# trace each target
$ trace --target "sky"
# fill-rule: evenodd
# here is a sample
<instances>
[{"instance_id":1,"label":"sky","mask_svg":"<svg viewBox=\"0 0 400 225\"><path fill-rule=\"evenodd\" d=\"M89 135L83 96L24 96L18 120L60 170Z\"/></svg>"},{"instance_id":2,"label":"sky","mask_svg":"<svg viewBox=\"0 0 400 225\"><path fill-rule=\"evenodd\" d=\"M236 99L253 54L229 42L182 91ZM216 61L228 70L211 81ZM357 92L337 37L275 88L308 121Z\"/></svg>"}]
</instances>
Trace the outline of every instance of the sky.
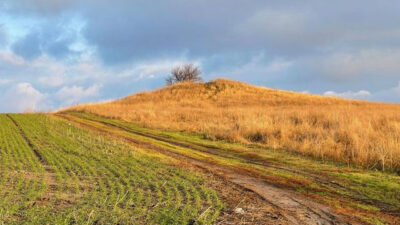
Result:
<instances>
[{"instance_id":1,"label":"sky","mask_svg":"<svg viewBox=\"0 0 400 225\"><path fill-rule=\"evenodd\" d=\"M126 96L139 91L163 87L172 67L186 63L194 63L200 67L205 81L222 77L268 87L330 96L400 103L400 0L338 0L334 1L302 0L152 0L0 0L0 112L48 111L85 102L103 101Z\"/></svg>"}]
</instances>

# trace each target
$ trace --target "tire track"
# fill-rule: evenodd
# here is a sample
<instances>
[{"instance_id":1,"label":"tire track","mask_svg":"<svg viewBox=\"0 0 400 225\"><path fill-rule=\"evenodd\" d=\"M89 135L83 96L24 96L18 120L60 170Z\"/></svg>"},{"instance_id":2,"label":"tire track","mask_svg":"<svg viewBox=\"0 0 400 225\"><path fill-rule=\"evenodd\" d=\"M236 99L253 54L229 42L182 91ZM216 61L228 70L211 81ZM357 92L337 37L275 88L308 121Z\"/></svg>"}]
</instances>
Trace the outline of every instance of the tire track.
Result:
<instances>
[{"instance_id":1,"label":"tire track","mask_svg":"<svg viewBox=\"0 0 400 225\"><path fill-rule=\"evenodd\" d=\"M327 174L322 174L316 175L304 170L302 170L287 168L267 162L263 159L257 156L253 155L243 154L237 155L233 154L233 155L222 152L217 148L195 143L191 143L183 142L171 139L168 139L168 137L162 137L155 135L137 131L131 129L123 126L119 126L115 124L108 122L94 119L90 118L83 118L78 116L78 118L89 121L101 124L106 126L115 128L143 137L148 138L173 145L180 147L198 151L199 152L214 155L223 158L228 159L239 160L246 164L250 164L278 170L287 172L311 178L314 182L326 185L333 188L342 190L344 192L347 190L346 187L341 184L343 182L338 182L339 178L335 177L334 179ZM366 204L372 203L362 199L367 197L361 193L356 193L361 197L360 201ZM72 115L62 113L60 114L56 114L68 120L69 116L76 117ZM146 145L150 143L135 140L137 144ZM386 207L389 207L383 203L379 202L375 202L373 203L383 205ZM349 195L344 194L342 195L348 198L354 198ZM160 148L159 146L155 146L151 146L152 147ZM269 184L274 185L273 182ZM198 160L193 158L191 159Z\"/></svg>"},{"instance_id":2,"label":"tire track","mask_svg":"<svg viewBox=\"0 0 400 225\"><path fill-rule=\"evenodd\" d=\"M35 155L42 164L47 164L47 162L39 152L34 146L28 138L20 126L15 120L16 119L12 118L9 114L5 115L11 120L18 130L18 131L23 138L26 142L30 148L31 148Z\"/></svg>"},{"instance_id":3,"label":"tire track","mask_svg":"<svg viewBox=\"0 0 400 225\"><path fill-rule=\"evenodd\" d=\"M254 155L242 154L238 156L236 155L229 155L225 153L221 153L218 148L208 146L200 144L194 143L187 143L169 139L166 137L162 137L155 135L150 134L136 131L125 127L116 125L112 123L107 122L88 118L81 118L87 120L94 122L104 124L102 125L113 127L136 135L144 137L171 144L179 147L186 148L198 151L203 153L215 155L224 158L228 159L241 160L247 164L251 164L273 169L280 170L312 178L317 182L322 183L329 186L333 186L340 189L345 190L344 186L337 182L332 182L332 179L326 174L322 176L315 175L306 171L294 170L295 169L286 168L268 163L264 159L255 157Z\"/></svg>"},{"instance_id":4,"label":"tire track","mask_svg":"<svg viewBox=\"0 0 400 225\"><path fill-rule=\"evenodd\" d=\"M350 219L335 213L333 209L329 207L313 201L295 192L277 187L264 181L245 173L241 173L236 169L230 167L201 160L166 149L147 142L128 137L118 134L106 129L99 128L89 124L74 120L74 116L57 114L61 117L79 125L85 128L93 130L121 139L138 146L145 147L149 149L154 150L168 156L188 162L193 165L203 168L229 181L255 193L274 206L281 212L290 224L306 224L339 225L349 224ZM112 127L129 132L129 130L113 125ZM359 224L355 221L352 221L351 224ZM148 136L148 138L152 138L155 140L160 140L153 138ZM168 141L167 143L172 144L174 143ZM99 123L101 122L95 121L93 121Z\"/></svg>"},{"instance_id":5,"label":"tire track","mask_svg":"<svg viewBox=\"0 0 400 225\"><path fill-rule=\"evenodd\" d=\"M50 200L52 195L54 195L57 188L57 182L55 176L54 171L51 166L46 159L33 144L29 139L25 133L22 128L14 118L8 114L6 116L9 118L18 130L19 133L33 152L35 156L39 161L42 165L44 169L44 174L43 179L47 186L46 190L38 200L40 202L44 203Z\"/></svg>"}]
</instances>

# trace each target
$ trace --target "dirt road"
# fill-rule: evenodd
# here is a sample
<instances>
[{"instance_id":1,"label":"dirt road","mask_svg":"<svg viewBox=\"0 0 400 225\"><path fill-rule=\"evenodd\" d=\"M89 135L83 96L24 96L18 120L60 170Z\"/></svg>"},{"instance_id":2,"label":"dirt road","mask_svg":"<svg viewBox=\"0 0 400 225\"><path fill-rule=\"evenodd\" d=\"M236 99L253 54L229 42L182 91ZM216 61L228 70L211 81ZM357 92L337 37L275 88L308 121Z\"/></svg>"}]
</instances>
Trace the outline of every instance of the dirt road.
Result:
<instances>
[{"instance_id":1,"label":"dirt road","mask_svg":"<svg viewBox=\"0 0 400 225\"><path fill-rule=\"evenodd\" d=\"M223 178L228 181L257 194L265 201L277 210L285 218L276 224L314 224L318 225L345 224L363 224L357 220L340 214L332 208L314 201L292 190L282 188L269 183L264 180L245 172L230 167L191 157L187 155L177 153L145 141L132 138L115 131L132 132L124 128L102 122L107 128L94 126L90 123L83 122L82 120L78 120L73 116L64 114L57 115L82 127L93 130L124 140L129 143L152 150L183 161L190 164L204 169ZM153 137L151 135L141 134L144 136L168 143L169 145L178 146L181 144L161 138ZM135 135L141 135L136 130Z\"/></svg>"}]
</instances>

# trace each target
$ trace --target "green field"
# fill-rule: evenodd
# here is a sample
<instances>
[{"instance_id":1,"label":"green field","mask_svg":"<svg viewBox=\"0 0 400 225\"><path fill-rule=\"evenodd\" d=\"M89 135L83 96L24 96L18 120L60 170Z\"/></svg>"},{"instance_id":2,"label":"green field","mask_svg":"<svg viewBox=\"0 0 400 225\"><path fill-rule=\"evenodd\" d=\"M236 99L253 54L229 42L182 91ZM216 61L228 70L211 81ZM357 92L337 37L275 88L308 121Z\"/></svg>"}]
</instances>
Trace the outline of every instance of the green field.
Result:
<instances>
[{"instance_id":1,"label":"green field","mask_svg":"<svg viewBox=\"0 0 400 225\"><path fill-rule=\"evenodd\" d=\"M169 165L169 158L153 154L101 135L96 134L75 126L64 120L41 114L33 115L0 115L0 224L189 224L194 221L199 224L211 224L218 216L223 206L216 192L206 186L202 177Z\"/></svg>"},{"instance_id":2,"label":"green field","mask_svg":"<svg viewBox=\"0 0 400 225\"><path fill-rule=\"evenodd\" d=\"M308 202L304 207L313 212L314 202L332 207L332 215L342 215L345 220L368 224L398 224L400 215L400 177L393 173L386 173L358 168L333 162L319 161L311 158L269 148L261 145L247 145L207 139L204 135L150 129L116 119L77 112L54 114L0 114L0 224L189 224L223 224L228 220L233 224L255 221L265 221L253 224L262 224L279 219L279 224L295 224L283 215L297 214L274 202L287 195L296 198L302 195ZM237 186L231 175L244 176L278 188L281 192L261 203L238 192L230 192L229 188ZM209 180L209 173L216 174L225 181L218 185ZM245 215L235 214L233 208L247 206ZM253 192L250 180L250 186L237 187ZM193 167L203 167L200 171Z\"/></svg>"},{"instance_id":3,"label":"green field","mask_svg":"<svg viewBox=\"0 0 400 225\"><path fill-rule=\"evenodd\" d=\"M356 217L368 224L397 224L400 210L400 177L393 173L387 173L359 168L335 162L322 161L283 151L277 151L261 145L246 145L208 139L201 135L150 129L116 119L102 117L91 114L76 112L69 112L61 115L71 121L99 130L106 131L114 135L148 144L154 148L161 148L165 152L177 154L218 165L225 166L261 179L267 182L285 189L294 190L314 200L334 207L339 211Z\"/></svg>"}]
</instances>

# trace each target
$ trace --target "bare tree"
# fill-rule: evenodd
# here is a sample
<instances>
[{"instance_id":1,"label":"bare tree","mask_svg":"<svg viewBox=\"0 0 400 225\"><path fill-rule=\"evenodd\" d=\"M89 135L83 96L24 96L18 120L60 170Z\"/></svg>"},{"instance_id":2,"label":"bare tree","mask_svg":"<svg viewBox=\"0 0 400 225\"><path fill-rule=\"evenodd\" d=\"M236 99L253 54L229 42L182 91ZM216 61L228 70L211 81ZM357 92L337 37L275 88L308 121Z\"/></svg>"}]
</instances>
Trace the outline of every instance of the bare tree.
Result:
<instances>
[{"instance_id":1,"label":"bare tree","mask_svg":"<svg viewBox=\"0 0 400 225\"><path fill-rule=\"evenodd\" d=\"M183 82L187 81L192 82L198 82L202 81L202 78L200 77L201 71L198 66L196 66L193 64L187 64L183 65L174 67L171 71L171 75L166 79L166 84L169 85L179 82Z\"/></svg>"}]
</instances>

